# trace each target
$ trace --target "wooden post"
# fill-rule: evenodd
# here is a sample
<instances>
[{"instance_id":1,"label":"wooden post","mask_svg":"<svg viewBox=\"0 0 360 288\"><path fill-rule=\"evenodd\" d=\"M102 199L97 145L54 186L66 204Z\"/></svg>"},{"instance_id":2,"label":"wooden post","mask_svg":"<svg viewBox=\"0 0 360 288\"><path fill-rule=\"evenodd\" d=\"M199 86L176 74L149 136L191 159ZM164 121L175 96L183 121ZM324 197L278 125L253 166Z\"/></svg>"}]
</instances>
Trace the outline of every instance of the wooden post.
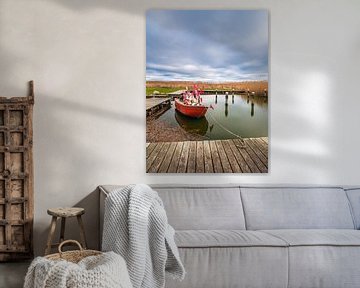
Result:
<instances>
[{"instance_id":1,"label":"wooden post","mask_svg":"<svg viewBox=\"0 0 360 288\"><path fill-rule=\"evenodd\" d=\"M34 104L34 96L35 98L34 91L34 81L32 80L30 81L29 82L29 102L32 104Z\"/></svg>"}]
</instances>

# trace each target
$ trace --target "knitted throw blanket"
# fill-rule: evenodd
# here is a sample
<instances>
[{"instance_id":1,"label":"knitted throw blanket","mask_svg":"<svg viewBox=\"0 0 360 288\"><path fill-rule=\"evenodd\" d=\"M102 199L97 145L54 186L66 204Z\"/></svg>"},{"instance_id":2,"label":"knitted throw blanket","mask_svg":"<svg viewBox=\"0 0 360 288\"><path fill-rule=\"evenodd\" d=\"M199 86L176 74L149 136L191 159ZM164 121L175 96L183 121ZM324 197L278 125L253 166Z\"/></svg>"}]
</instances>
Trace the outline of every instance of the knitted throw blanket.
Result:
<instances>
[{"instance_id":1,"label":"knitted throw blanket","mask_svg":"<svg viewBox=\"0 0 360 288\"><path fill-rule=\"evenodd\" d=\"M77 264L69 262L64 260L56 261L41 257L35 258L28 269L25 279L24 288L51 288L55 287L60 288L86 288L90 287L107 288L132 288L132 287L124 259L120 256L112 252L111 252L96 256L90 256L83 259Z\"/></svg>"},{"instance_id":2,"label":"knitted throw blanket","mask_svg":"<svg viewBox=\"0 0 360 288\"><path fill-rule=\"evenodd\" d=\"M130 186L111 192L105 201L104 229L103 232L102 251L113 251L121 255L126 261L131 281L134 288L161 288L165 286L165 271L170 274L173 278L181 280L184 278L185 272L179 256L178 249L174 241L174 229L168 224L166 213L164 209L162 201L156 191L152 190L149 186L142 184Z\"/></svg>"}]
</instances>

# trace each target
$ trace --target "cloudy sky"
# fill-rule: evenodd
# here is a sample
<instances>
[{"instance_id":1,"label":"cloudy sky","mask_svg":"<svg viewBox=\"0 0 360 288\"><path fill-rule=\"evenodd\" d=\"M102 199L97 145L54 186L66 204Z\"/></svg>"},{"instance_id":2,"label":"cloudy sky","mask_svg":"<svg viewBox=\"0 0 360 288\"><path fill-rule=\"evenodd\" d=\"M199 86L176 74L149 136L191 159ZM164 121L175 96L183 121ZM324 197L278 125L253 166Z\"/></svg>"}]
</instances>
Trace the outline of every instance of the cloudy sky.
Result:
<instances>
[{"instance_id":1,"label":"cloudy sky","mask_svg":"<svg viewBox=\"0 0 360 288\"><path fill-rule=\"evenodd\" d=\"M212 82L258 80L267 80L268 76L268 12L264 10L149 10L147 14L146 45L146 79L164 81L207 81Z\"/></svg>"}]
</instances>

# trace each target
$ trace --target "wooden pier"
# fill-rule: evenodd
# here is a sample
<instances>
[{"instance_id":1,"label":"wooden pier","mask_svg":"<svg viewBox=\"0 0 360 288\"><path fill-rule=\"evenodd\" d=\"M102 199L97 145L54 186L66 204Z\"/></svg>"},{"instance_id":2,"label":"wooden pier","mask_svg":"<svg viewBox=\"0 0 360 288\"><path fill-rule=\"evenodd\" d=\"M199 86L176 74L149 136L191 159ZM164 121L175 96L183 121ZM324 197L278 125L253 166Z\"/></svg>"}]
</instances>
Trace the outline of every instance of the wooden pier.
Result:
<instances>
[{"instance_id":1,"label":"wooden pier","mask_svg":"<svg viewBox=\"0 0 360 288\"><path fill-rule=\"evenodd\" d=\"M252 95L263 96L267 96L267 91L265 91L262 93L255 94L255 92L244 90L245 89L241 90L237 89L238 90L231 90L217 89L219 90L214 89L210 90L211 89L206 89L205 91L204 89L202 94L207 95L225 95L227 92L229 96L230 95ZM187 90L177 90L179 91L172 92L167 94L168 97L175 98L179 97Z\"/></svg>"},{"instance_id":2,"label":"wooden pier","mask_svg":"<svg viewBox=\"0 0 360 288\"><path fill-rule=\"evenodd\" d=\"M175 98L173 97L178 97L182 95L182 94L186 92L186 90L178 90L170 93L168 93L168 96L172 97Z\"/></svg>"},{"instance_id":3,"label":"wooden pier","mask_svg":"<svg viewBox=\"0 0 360 288\"><path fill-rule=\"evenodd\" d=\"M268 137L262 137L260 138L246 138L242 140L238 139L174 142L167 142L147 143L146 152L146 172L149 173L268 173Z\"/></svg>"},{"instance_id":4,"label":"wooden pier","mask_svg":"<svg viewBox=\"0 0 360 288\"><path fill-rule=\"evenodd\" d=\"M154 97L152 98L146 98L146 116L151 116L158 113L168 109L171 107L171 98L167 97L168 98L158 98Z\"/></svg>"},{"instance_id":5,"label":"wooden pier","mask_svg":"<svg viewBox=\"0 0 360 288\"><path fill-rule=\"evenodd\" d=\"M203 94L207 95L211 94L212 95L217 95L215 94L221 95L225 95L227 92L229 95L236 94L234 95L242 94L246 94L251 93L245 90L205 90L204 89Z\"/></svg>"}]
</instances>

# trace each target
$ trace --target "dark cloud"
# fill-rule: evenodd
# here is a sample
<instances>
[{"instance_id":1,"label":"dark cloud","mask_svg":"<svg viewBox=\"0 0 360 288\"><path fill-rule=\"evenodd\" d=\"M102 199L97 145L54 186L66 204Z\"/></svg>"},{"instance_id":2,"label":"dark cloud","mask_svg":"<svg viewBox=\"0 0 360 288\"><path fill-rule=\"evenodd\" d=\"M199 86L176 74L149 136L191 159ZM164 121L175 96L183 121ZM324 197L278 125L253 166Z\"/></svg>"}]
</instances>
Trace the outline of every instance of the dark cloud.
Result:
<instances>
[{"instance_id":1,"label":"dark cloud","mask_svg":"<svg viewBox=\"0 0 360 288\"><path fill-rule=\"evenodd\" d=\"M228 10L224 11L208 10L150 10L147 14L147 80L192 80L215 81L233 81L267 79L268 67L268 15L266 10Z\"/></svg>"}]
</instances>

